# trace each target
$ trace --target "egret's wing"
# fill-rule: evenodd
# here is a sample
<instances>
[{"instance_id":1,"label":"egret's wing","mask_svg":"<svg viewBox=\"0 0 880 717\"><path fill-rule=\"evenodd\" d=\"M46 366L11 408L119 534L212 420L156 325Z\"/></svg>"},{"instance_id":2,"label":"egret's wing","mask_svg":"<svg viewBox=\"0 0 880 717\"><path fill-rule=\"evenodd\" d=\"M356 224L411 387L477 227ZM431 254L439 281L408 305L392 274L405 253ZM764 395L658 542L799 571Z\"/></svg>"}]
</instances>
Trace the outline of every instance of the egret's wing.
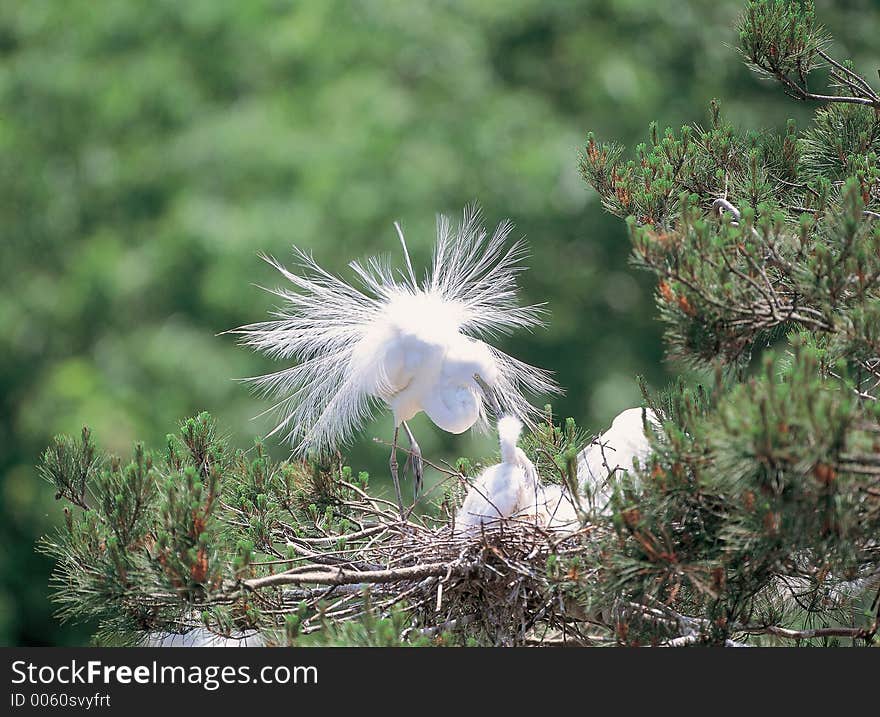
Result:
<instances>
[{"instance_id":1,"label":"egret's wing","mask_svg":"<svg viewBox=\"0 0 880 717\"><path fill-rule=\"evenodd\" d=\"M544 395L561 392L560 388L553 379L550 372L519 360L493 347L488 346L498 371L494 388L497 400L502 413L508 413L524 418L534 415L537 410L526 398L525 394Z\"/></svg>"},{"instance_id":2,"label":"egret's wing","mask_svg":"<svg viewBox=\"0 0 880 717\"><path fill-rule=\"evenodd\" d=\"M273 358L295 360L295 366L267 375L247 379L263 394L273 396L277 402L269 410L278 412L279 421L272 433L283 432L294 446L295 452L300 455L310 451L324 452L349 439L371 415L376 403L372 388L376 379L369 373L372 366L358 355L364 341L382 320L383 296L364 293L321 268L309 255L295 249L299 271L290 271L273 259L264 256L294 287L269 290L282 300L282 305L273 312L274 319L241 327L232 331L241 335L243 343ZM385 291L393 290L395 284L383 284L383 277L372 276L382 269L378 264L367 268L357 267L359 274L372 280L368 291L382 285Z\"/></svg>"},{"instance_id":3,"label":"egret's wing","mask_svg":"<svg viewBox=\"0 0 880 717\"><path fill-rule=\"evenodd\" d=\"M361 345L356 353L357 371L366 377L372 377L369 387L371 393L387 401L408 387L418 373L428 370L431 359L437 352L437 347L427 342L421 337L411 332L401 331L387 315L383 315L363 339Z\"/></svg>"}]
</instances>

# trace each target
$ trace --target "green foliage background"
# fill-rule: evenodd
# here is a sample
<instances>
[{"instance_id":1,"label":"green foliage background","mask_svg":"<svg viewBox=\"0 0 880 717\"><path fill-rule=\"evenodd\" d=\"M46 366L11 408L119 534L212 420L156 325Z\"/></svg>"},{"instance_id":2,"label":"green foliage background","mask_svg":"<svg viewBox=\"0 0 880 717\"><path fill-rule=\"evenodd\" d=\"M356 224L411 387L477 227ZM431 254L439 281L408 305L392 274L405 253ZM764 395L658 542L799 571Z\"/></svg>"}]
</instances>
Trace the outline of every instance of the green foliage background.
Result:
<instances>
[{"instance_id":1,"label":"green foliage background","mask_svg":"<svg viewBox=\"0 0 880 717\"><path fill-rule=\"evenodd\" d=\"M87 638L89 627L58 625L48 600L49 561L33 552L33 541L60 519L50 488L35 475L34 463L53 434L90 425L101 447L127 453L135 437L157 446L182 416L208 409L239 446L270 427L269 419L251 421L265 406L232 380L270 367L217 332L263 317L273 301L253 284L275 285L273 271L256 258L259 250L287 259L291 243L310 249L324 266L343 273L349 258L398 249L391 222L401 219L417 266L429 256L436 211L458 213L468 201L479 200L490 224L509 216L531 243L531 270L522 277L526 301L547 301L553 317L548 331L511 338L505 347L520 357L554 370L567 392L555 408L599 431L616 412L639 401L636 373L661 386L677 368L664 364L649 275L636 275L625 263L630 249L623 224L605 213L578 176L575 156L587 129L629 145L642 140L649 120L673 126L705 120L707 99L721 97L726 117L741 127L781 126L794 111L804 121L811 113L755 79L736 57L734 23L740 0L619 0L476 2L306 2L211 0L132 2L33 0L0 4L0 582L0 644L78 644ZM834 49L869 77L876 73L880 6L870 0L822 1L816 13L842 42ZM422 420L414 427L427 455L478 455L487 449L483 438L445 436ZM382 473L387 452L369 439L389 435L390 422L380 420L351 451L354 466Z\"/></svg>"}]
</instances>

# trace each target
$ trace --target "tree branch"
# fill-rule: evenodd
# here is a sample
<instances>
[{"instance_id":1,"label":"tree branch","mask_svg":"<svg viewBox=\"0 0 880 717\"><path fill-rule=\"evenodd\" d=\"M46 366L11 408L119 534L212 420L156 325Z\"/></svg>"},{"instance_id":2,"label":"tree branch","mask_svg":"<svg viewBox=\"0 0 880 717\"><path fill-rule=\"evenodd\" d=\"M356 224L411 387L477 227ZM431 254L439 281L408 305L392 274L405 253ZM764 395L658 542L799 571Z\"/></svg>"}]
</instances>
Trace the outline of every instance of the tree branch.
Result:
<instances>
[{"instance_id":1,"label":"tree branch","mask_svg":"<svg viewBox=\"0 0 880 717\"><path fill-rule=\"evenodd\" d=\"M343 569L294 573L287 572L244 581L244 585L251 590L278 585L295 584L310 584L314 583L327 585L370 584L392 583L427 578L425 577L462 576L467 575L476 566L466 563L458 565L440 562L395 569L357 571Z\"/></svg>"}]
</instances>

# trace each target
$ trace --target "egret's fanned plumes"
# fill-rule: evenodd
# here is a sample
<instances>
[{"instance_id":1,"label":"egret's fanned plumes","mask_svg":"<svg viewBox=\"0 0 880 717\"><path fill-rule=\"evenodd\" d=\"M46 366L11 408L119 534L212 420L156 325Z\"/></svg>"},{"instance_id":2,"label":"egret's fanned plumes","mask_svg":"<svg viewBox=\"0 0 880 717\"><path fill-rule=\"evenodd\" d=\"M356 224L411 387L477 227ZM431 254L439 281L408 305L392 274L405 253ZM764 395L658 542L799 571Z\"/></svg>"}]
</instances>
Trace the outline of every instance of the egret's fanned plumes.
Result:
<instances>
[{"instance_id":1,"label":"egret's fanned plumes","mask_svg":"<svg viewBox=\"0 0 880 717\"><path fill-rule=\"evenodd\" d=\"M503 221L490 236L482 226L477 208L468 208L456 227L444 215L437 218L437 241L431 268L420 283L415 277L400 228L407 273L395 271L387 261L374 257L350 264L363 287L358 289L320 267L310 255L296 249L297 269L292 272L270 257L265 257L292 285L271 291L283 301L273 319L238 328L244 343L272 357L297 362L295 366L249 380L263 393L273 396L280 419L273 433L284 432L298 454L330 450L351 439L382 401L392 408L397 426L423 410L442 429L457 433L485 420L484 396L474 378L475 374L491 388L500 410L525 417L532 410L523 392L545 393L558 390L548 373L511 357L481 340L542 323L540 306L518 306L516 274L523 269L524 242L507 243L513 225Z\"/></svg>"}]
</instances>

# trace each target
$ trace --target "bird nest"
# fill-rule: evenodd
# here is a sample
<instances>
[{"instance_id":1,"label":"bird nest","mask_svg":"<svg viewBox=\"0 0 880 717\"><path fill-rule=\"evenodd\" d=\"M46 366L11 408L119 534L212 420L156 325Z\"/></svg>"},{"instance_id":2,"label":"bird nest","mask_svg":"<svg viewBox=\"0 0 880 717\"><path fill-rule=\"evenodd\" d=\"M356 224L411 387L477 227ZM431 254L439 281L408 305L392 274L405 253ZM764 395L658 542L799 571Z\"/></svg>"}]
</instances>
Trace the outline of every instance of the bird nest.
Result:
<instances>
[{"instance_id":1,"label":"bird nest","mask_svg":"<svg viewBox=\"0 0 880 717\"><path fill-rule=\"evenodd\" d=\"M357 531L305 536L291 526L283 528L288 555L296 554L295 567L243 581L262 614L277 615L279 627L284 616L295 612L304 617L297 630L303 635L348 621L362 621L367 614L404 614L407 626L400 636L404 641L418 635L444 640L444 635L472 636L495 645L551 644L557 642L589 644L588 625L578 605L573 588L585 580L583 555L601 529L599 525L586 525L565 533L548 530L527 517L490 522L477 534L463 534L454 530L454 517L409 516L402 520L397 505L366 493L354 484L343 484L351 499L345 504L347 523L358 526Z\"/></svg>"}]
</instances>

